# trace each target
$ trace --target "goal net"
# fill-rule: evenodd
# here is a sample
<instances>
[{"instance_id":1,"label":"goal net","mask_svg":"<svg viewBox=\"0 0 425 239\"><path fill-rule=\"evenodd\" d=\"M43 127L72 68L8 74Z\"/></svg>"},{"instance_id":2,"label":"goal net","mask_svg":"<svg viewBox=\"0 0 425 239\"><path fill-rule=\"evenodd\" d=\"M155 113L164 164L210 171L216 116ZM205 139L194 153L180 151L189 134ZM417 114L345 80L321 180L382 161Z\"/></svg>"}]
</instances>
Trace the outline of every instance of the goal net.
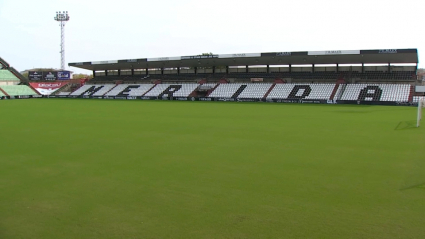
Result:
<instances>
[{"instance_id":1,"label":"goal net","mask_svg":"<svg viewBox=\"0 0 425 239\"><path fill-rule=\"evenodd\" d=\"M425 97L423 97L419 99L418 104L417 122L417 127L421 126L420 125L420 122L422 118L422 111L424 107L425 109Z\"/></svg>"}]
</instances>

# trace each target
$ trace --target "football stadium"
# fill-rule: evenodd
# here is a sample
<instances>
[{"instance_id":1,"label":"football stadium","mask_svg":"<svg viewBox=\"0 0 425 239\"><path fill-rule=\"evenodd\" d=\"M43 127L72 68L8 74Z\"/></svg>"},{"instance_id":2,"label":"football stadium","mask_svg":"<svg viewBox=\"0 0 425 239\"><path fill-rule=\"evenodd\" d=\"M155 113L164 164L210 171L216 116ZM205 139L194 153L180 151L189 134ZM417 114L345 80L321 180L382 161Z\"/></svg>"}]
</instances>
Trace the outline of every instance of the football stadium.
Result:
<instances>
[{"instance_id":1,"label":"football stadium","mask_svg":"<svg viewBox=\"0 0 425 239\"><path fill-rule=\"evenodd\" d=\"M65 72L30 72L28 80L1 57L0 84L0 125L2 140L0 167L0 238L384 238L424 238L425 146L424 128L420 126L425 88L417 78L418 49L378 49L292 52L277 52L186 56L69 63L72 67L93 71L94 79L71 81Z\"/></svg>"}]
</instances>

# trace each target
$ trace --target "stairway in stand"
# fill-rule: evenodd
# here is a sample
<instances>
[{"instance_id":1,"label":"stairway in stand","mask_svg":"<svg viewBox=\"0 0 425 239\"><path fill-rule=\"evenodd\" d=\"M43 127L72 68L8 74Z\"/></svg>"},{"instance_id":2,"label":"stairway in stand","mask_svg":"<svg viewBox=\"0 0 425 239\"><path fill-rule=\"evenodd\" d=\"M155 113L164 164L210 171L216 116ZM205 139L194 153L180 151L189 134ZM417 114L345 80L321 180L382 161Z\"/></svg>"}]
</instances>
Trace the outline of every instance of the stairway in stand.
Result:
<instances>
[{"instance_id":1,"label":"stairway in stand","mask_svg":"<svg viewBox=\"0 0 425 239\"><path fill-rule=\"evenodd\" d=\"M0 90L5 96L9 96L4 90L0 88Z\"/></svg>"},{"instance_id":2,"label":"stairway in stand","mask_svg":"<svg viewBox=\"0 0 425 239\"><path fill-rule=\"evenodd\" d=\"M273 84L266 93L263 97L264 99L267 98L267 97L274 88L276 85L276 83L273 83Z\"/></svg>"},{"instance_id":3,"label":"stairway in stand","mask_svg":"<svg viewBox=\"0 0 425 239\"><path fill-rule=\"evenodd\" d=\"M344 84L345 86L345 81L342 79L338 79L334 88L330 97L330 100L335 100L333 99L338 100L339 100L342 95L343 91L338 95L336 99L335 98L335 96L341 84ZM344 86L344 90L345 92L345 88Z\"/></svg>"},{"instance_id":4,"label":"stairway in stand","mask_svg":"<svg viewBox=\"0 0 425 239\"><path fill-rule=\"evenodd\" d=\"M27 86L33 90L33 91L39 95L43 95L41 93L37 91L34 87L29 84Z\"/></svg>"},{"instance_id":5,"label":"stairway in stand","mask_svg":"<svg viewBox=\"0 0 425 239\"><path fill-rule=\"evenodd\" d=\"M7 63L4 59L0 57L0 64L2 64L5 68L9 68L10 67L9 63Z\"/></svg>"},{"instance_id":6,"label":"stairway in stand","mask_svg":"<svg viewBox=\"0 0 425 239\"><path fill-rule=\"evenodd\" d=\"M22 82L27 82L27 83L29 82L27 78L26 78L14 68L12 66L11 68L10 66L9 71L13 74Z\"/></svg>"},{"instance_id":7,"label":"stairway in stand","mask_svg":"<svg viewBox=\"0 0 425 239\"><path fill-rule=\"evenodd\" d=\"M334 100L335 94L336 94L338 89L340 85L340 83L337 83L334 88L330 97L330 100Z\"/></svg>"},{"instance_id":8,"label":"stairway in stand","mask_svg":"<svg viewBox=\"0 0 425 239\"><path fill-rule=\"evenodd\" d=\"M413 102L413 97L415 90L415 86L411 85L410 87L409 100L407 101L412 102Z\"/></svg>"},{"instance_id":9,"label":"stairway in stand","mask_svg":"<svg viewBox=\"0 0 425 239\"><path fill-rule=\"evenodd\" d=\"M217 83L213 89L209 90L208 91L208 92L206 96L207 97L221 84Z\"/></svg>"}]
</instances>

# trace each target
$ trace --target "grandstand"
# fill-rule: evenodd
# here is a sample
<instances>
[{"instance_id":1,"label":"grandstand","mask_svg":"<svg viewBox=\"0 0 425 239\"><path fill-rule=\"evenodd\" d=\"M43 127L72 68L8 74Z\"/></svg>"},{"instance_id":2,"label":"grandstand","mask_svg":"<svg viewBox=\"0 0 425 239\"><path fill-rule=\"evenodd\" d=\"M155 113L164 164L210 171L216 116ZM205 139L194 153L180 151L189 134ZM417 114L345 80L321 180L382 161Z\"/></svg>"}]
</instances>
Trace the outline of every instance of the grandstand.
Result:
<instances>
[{"instance_id":1,"label":"grandstand","mask_svg":"<svg viewBox=\"0 0 425 239\"><path fill-rule=\"evenodd\" d=\"M0 99L21 98L27 98L38 97L39 93L32 89L28 84L28 80L12 67L4 59L0 57Z\"/></svg>"},{"instance_id":2,"label":"grandstand","mask_svg":"<svg viewBox=\"0 0 425 239\"><path fill-rule=\"evenodd\" d=\"M275 86L268 96L269 99L298 99L319 100L331 100L331 95L335 87L335 84L303 84L305 85L299 84L280 84Z\"/></svg>"},{"instance_id":3,"label":"grandstand","mask_svg":"<svg viewBox=\"0 0 425 239\"><path fill-rule=\"evenodd\" d=\"M35 91L28 86L24 85L10 85L6 86L3 86L0 88L10 96L30 96L39 95Z\"/></svg>"},{"instance_id":4,"label":"grandstand","mask_svg":"<svg viewBox=\"0 0 425 239\"><path fill-rule=\"evenodd\" d=\"M145 99L232 101L298 102L372 104L414 104L420 96L424 95L425 90L419 90L415 85L419 83L416 75L418 60L417 49L380 49L376 50L352 50L256 53L149 58L108 61L70 63L69 66L93 71L94 78L84 86L69 95L58 92L56 97L112 98Z\"/></svg>"},{"instance_id":5,"label":"grandstand","mask_svg":"<svg viewBox=\"0 0 425 239\"><path fill-rule=\"evenodd\" d=\"M137 85L125 84L112 85L110 84L87 84L70 94L66 92L64 94L60 93L53 97L94 98L105 98L109 99L113 98L122 99L128 97L131 99L175 99L182 100L237 101L252 101L285 102L281 100L288 100L291 102L298 102L317 101L314 103L334 103L338 102L345 103L358 103L358 101L365 102L372 102L385 104L392 103L396 104L413 102L413 97L410 84L339 84L311 83L298 84L290 83L283 84L261 83L235 83L219 84L210 93L203 97L195 97L200 89L204 85L198 84L141 84Z\"/></svg>"},{"instance_id":6,"label":"grandstand","mask_svg":"<svg viewBox=\"0 0 425 239\"><path fill-rule=\"evenodd\" d=\"M128 97L126 96L133 97L142 96L154 86L154 84L142 84L136 85L124 84L120 84L104 95L107 97Z\"/></svg>"},{"instance_id":7,"label":"grandstand","mask_svg":"<svg viewBox=\"0 0 425 239\"><path fill-rule=\"evenodd\" d=\"M20 81L13 73L8 70L4 69L1 69L0 72L0 85L15 85L15 84L20 82Z\"/></svg>"},{"instance_id":8,"label":"grandstand","mask_svg":"<svg viewBox=\"0 0 425 239\"><path fill-rule=\"evenodd\" d=\"M247 80L254 78L263 78L263 81L272 81L277 78L289 81L333 81L339 78L343 78L351 83L357 83L363 81L377 81L381 82L402 81L415 81L418 59L417 49L382 49L378 50L348 50L324 51L286 52L229 54L150 58L89 62L68 63L70 66L93 71L93 83L102 83L114 81L137 81L141 83L157 80L167 81L167 83L192 82L200 79L215 80L224 78L232 81Z\"/></svg>"},{"instance_id":9,"label":"grandstand","mask_svg":"<svg viewBox=\"0 0 425 239\"><path fill-rule=\"evenodd\" d=\"M0 71L2 71L0 74L0 85L4 85L8 83L11 84L16 84L16 82L21 82L28 83L28 79L27 79L14 68L10 66L8 62L7 62L2 58L0 56Z\"/></svg>"}]
</instances>

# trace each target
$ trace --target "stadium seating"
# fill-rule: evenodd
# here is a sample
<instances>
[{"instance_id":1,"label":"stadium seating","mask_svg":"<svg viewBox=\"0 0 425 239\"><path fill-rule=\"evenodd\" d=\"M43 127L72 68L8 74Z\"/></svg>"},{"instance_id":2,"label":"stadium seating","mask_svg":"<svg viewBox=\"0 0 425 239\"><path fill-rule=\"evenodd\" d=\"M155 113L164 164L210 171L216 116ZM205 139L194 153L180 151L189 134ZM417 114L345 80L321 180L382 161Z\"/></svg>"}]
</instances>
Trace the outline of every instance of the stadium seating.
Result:
<instances>
[{"instance_id":1,"label":"stadium seating","mask_svg":"<svg viewBox=\"0 0 425 239\"><path fill-rule=\"evenodd\" d=\"M408 102L410 91L410 85L406 84L348 84L345 89L340 99L338 100L347 100L376 101L387 101ZM343 85L340 86L343 87Z\"/></svg>"},{"instance_id":2,"label":"stadium seating","mask_svg":"<svg viewBox=\"0 0 425 239\"><path fill-rule=\"evenodd\" d=\"M158 96L170 86L170 84L159 84L155 85L156 86L144 95L146 96L152 97L156 97Z\"/></svg>"},{"instance_id":3,"label":"stadium seating","mask_svg":"<svg viewBox=\"0 0 425 239\"><path fill-rule=\"evenodd\" d=\"M269 83L251 83L249 84L245 84L248 86L239 94L238 98L255 98L259 99L264 97L273 84Z\"/></svg>"},{"instance_id":4,"label":"stadium seating","mask_svg":"<svg viewBox=\"0 0 425 239\"><path fill-rule=\"evenodd\" d=\"M98 91L105 87L105 86L110 89L108 86L115 86L110 84L107 86L105 85L91 85L87 84L82 86L75 91L70 94L72 96L91 96L97 92Z\"/></svg>"},{"instance_id":5,"label":"stadium seating","mask_svg":"<svg viewBox=\"0 0 425 239\"><path fill-rule=\"evenodd\" d=\"M415 72L413 71L404 71L394 72L388 73L390 72L371 71L367 71L364 73L352 73L351 77L356 78L358 78L368 80L411 80L415 76Z\"/></svg>"},{"instance_id":6,"label":"stadium seating","mask_svg":"<svg viewBox=\"0 0 425 239\"><path fill-rule=\"evenodd\" d=\"M72 96L78 96L82 94L89 89L95 85L91 85L87 84L85 85L84 85L79 88L70 94Z\"/></svg>"},{"instance_id":7,"label":"stadium seating","mask_svg":"<svg viewBox=\"0 0 425 239\"><path fill-rule=\"evenodd\" d=\"M418 103L421 98L425 98L425 96L413 96L413 103Z\"/></svg>"},{"instance_id":8,"label":"stadium seating","mask_svg":"<svg viewBox=\"0 0 425 239\"><path fill-rule=\"evenodd\" d=\"M215 97L230 98L240 89L242 85L246 85L248 84L236 83L232 83L230 84L221 84L208 96L211 97Z\"/></svg>"},{"instance_id":9,"label":"stadium seating","mask_svg":"<svg viewBox=\"0 0 425 239\"><path fill-rule=\"evenodd\" d=\"M339 78L352 78L366 80L411 80L415 77L416 71L400 71L388 73L389 72L375 71L368 71L363 73L354 71L350 72L346 71L335 72L337 71L329 72L330 71L322 72L321 71L315 72L308 71L306 72L283 72L261 73L233 73L227 74L227 78L262 78L266 79L279 77L280 78L284 78L300 80L324 80L328 79L335 80Z\"/></svg>"},{"instance_id":10,"label":"stadium seating","mask_svg":"<svg viewBox=\"0 0 425 239\"><path fill-rule=\"evenodd\" d=\"M34 95L38 95L37 93L28 86L24 85L4 85L6 86L1 86L1 89L5 91L9 96Z\"/></svg>"},{"instance_id":11,"label":"stadium seating","mask_svg":"<svg viewBox=\"0 0 425 239\"><path fill-rule=\"evenodd\" d=\"M218 84L216 83L205 83L203 84L202 85L202 86L207 87L213 88Z\"/></svg>"},{"instance_id":12,"label":"stadium seating","mask_svg":"<svg viewBox=\"0 0 425 239\"><path fill-rule=\"evenodd\" d=\"M416 71L396 71L392 72L376 71L368 71L364 72L354 71L327 71L320 71L312 72L312 68L308 71L279 72L272 69L270 73L262 72L235 72L211 74L204 74L200 73L196 74L173 74L131 75L125 75L119 76L115 75L103 76L97 76L88 83L92 84L96 83L100 84L117 81L122 81L125 83L133 83L138 84L152 82L155 80L160 80L164 83L172 84L191 83L196 82L201 79L213 80L217 81L224 78L228 79L247 80L250 78L263 78L265 82L269 82L277 78L284 79L291 79L300 82L320 81L325 82L334 81L338 79L354 79L357 81L379 81L383 82L388 81L414 81L416 76Z\"/></svg>"},{"instance_id":13,"label":"stadium seating","mask_svg":"<svg viewBox=\"0 0 425 239\"><path fill-rule=\"evenodd\" d=\"M156 97L160 94L170 86L170 84L159 84L155 85L156 86L144 95L146 96L152 97Z\"/></svg>"},{"instance_id":14,"label":"stadium seating","mask_svg":"<svg viewBox=\"0 0 425 239\"><path fill-rule=\"evenodd\" d=\"M107 85L102 85L104 86L92 94L92 96L102 96L108 92L117 85L113 84L105 84Z\"/></svg>"},{"instance_id":15,"label":"stadium seating","mask_svg":"<svg viewBox=\"0 0 425 239\"><path fill-rule=\"evenodd\" d=\"M1 70L0 71L0 81L15 81L19 82L19 80L13 73L8 70L3 69Z\"/></svg>"},{"instance_id":16,"label":"stadium seating","mask_svg":"<svg viewBox=\"0 0 425 239\"><path fill-rule=\"evenodd\" d=\"M177 91L174 93L173 94L174 97L187 97L200 85L196 84L183 84L181 89Z\"/></svg>"},{"instance_id":17,"label":"stadium seating","mask_svg":"<svg viewBox=\"0 0 425 239\"><path fill-rule=\"evenodd\" d=\"M146 92L145 96L152 97L188 97L198 86L198 84L157 84L154 88L147 93Z\"/></svg>"},{"instance_id":18,"label":"stadium seating","mask_svg":"<svg viewBox=\"0 0 425 239\"><path fill-rule=\"evenodd\" d=\"M107 96L141 96L154 86L154 84L120 84L104 95Z\"/></svg>"},{"instance_id":19,"label":"stadium seating","mask_svg":"<svg viewBox=\"0 0 425 239\"><path fill-rule=\"evenodd\" d=\"M332 100L365 101L400 102L409 102L409 98L411 86L408 84L340 84L335 93L336 84L314 83L288 83L284 84L262 83L225 83L221 84L211 83L202 84L209 89L216 88L206 97L219 98L258 99L264 98L268 91L267 99L283 99L294 100L298 99L311 100ZM86 84L69 95L73 96L104 96L113 97L117 96L132 97L138 96L157 97L187 97L197 89L201 85L192 83L186 84L123 84L115 85L111 84L103 85L96 85ZM417 96L412 99L417 102ZM65 92L60 95L66 95L69 93Z\"/></svg>"},{"instance_id":20,"label":"stadium seating","mask_svg":"<svg viewBox=\"0 0 425 239\"><path fill-rule=\"evenodd\" d=\"M28 82L28 79L25 77L18 71L13 67L9 67L8 70L17 78L18 78L19 81L24 82Z\"/></svg>"},{"instance_id":21,"label":"stadium seating","mask_svg":"<svg viewBox=\"0 0 425 239\"><path fill-rule=\"evenodd\" d=\"M335 84L315 84L312 83L308 84L277 84L269 94L266 99L299 99L320 100L329 100L333 91Z\"/></svg>"}]
</instances>

